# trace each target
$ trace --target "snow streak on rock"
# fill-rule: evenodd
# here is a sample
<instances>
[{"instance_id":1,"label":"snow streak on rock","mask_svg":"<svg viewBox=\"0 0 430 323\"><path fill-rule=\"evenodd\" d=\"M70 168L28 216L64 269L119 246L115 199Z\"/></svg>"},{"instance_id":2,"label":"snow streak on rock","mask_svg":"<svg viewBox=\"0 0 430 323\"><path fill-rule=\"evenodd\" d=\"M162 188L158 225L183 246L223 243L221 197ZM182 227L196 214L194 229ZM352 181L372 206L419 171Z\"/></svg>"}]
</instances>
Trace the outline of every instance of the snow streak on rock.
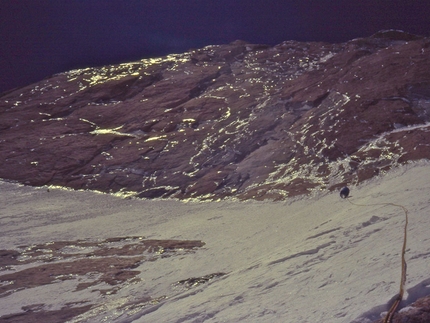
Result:
<instances>
[{"instance_id":1,"label":"snow streak on rock","mask_svg":"<svg viewBox=\"0 0 430 323\"><path fill-rule=\"evenodd\" d=\"M36 84L4 94L0 99L0 177L33 185L54 185L144 197L163 197L216 199L233 196L243 199L280 199L317 190L333 189L346 183L358 183L405 162L430 157L428 123L430 119L430 40L397 31L387 31L341 44L285 42L272 47L237 41L227 45L210 46L180 54L117 65L75 70L55 75Z\"/></svg>"}]
</instances>

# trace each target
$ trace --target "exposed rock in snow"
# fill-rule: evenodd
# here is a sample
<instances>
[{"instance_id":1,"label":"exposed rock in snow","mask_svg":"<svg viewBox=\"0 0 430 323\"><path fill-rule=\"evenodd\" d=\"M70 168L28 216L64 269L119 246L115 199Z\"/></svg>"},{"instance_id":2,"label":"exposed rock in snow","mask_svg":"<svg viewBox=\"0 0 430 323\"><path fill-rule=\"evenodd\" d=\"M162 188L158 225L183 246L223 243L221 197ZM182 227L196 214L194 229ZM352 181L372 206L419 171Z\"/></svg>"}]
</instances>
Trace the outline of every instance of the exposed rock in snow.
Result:
<instances>
[{"instance_id":1,"label":"exposed rock in snow","mask_svg":"<svg viewBox=\"0 0 430 323\"><path fill-rule=\"evenodd\" d=\"M392 208L394 202L409 212L406 294L393 322L429 322L430 279L428 275L429 246L428 242L430 130L430 39L392 30L340 44L287 42L271 47L237 41L227 45L210 46L180 54L117 65L68 71L0 96L0 178L45 188L32 188L0 181L2 212L0 216L0 322L89 322L293 322L370 323L382 317L398 292L404 214ZM112 193L116 196L86 192L66 192L62 188L83 189ZM181 200L122 199L118 197L173 197ZM348 198L340 199L338 190L345 185L352 189Z\"/></svg>"},{"instance_id":2,"label":"exposed rock in snow","mask_svg":"<svg viewBox=\"0 0 430 323\"><path fill-rule=\"evenodd\" d=\"M430 296L428 296L418 300L411 305L400 310L398 314L394 317L393 322L394 323L408 322L413 323L423 323L430 322Z\"/></svg>"},{"instance_id":3,"label":"exposed rock in snow","mask_svg":"<svg viewBox=\"0 0 430 323\"><path fill-rule=\"evenodd\" d=\"M405 307L393 315L392 323L426 323L430 322L430 296L426 296L417 300L417 301L408 306ZM384 317L374 322L375 323L384 323Z\"/></svg>"},{"instance_id":4,"label":"exposed rock in snow","mask_svg":"<svg viewBox=\"0 0 430 323\"><path fill-rule=\"evenodd\" d=\"M355 39L343 44L287 42L271 47L238 41L227 45L211 46L183 53L118 65L75 70L55 75L38 83L4 94L0 99L0 177L32 185L52 185L146 197L163 197L215 199L233 196L243 199L282 199L314 191L338 188L342 185L359 183L405 162L430 157L430 40L398 31L384 31L367 38Z\"/></svg>"},{"instance_id":5,"label":"exposed rock in snow","mask_svg":"<svg viewBox=\"0 0 430 323\"><path fill-rule=\"evenodd\" d=\"M94 192L39 188L0 182L2 212L0 212L0 322L67 322L71 323L108 322L124 323L169 322L195 323L242 322L276 323L294 322L369 323L381 318L398 292L401 266L400 257L405 216L399 208L381 203L390 202L404 205L409 211L408 241L406 255L407 267L406 294L394 322L404 322L398 317L408 317L409 322L422 322L428 313L428 299L416 300L430 294L430 278L428 272L430 249L428 230L430 207L429 195L430 181L429 162L421 161L403 166L357 186L351 186L351 197L342 200L337 192L327 192L316 196L278 202L258 201L182 202L174 200L160 200L126 199Z\"/></svg>"}]
</instances>

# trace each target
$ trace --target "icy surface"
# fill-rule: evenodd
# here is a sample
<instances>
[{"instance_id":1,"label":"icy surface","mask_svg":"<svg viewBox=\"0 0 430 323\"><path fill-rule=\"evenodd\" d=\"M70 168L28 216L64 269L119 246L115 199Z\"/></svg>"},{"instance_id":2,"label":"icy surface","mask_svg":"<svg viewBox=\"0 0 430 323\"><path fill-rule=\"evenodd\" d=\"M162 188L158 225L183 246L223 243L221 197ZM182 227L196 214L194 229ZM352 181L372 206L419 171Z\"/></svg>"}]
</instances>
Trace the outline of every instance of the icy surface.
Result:
<instances>
[{"instance_id":1,"label":"icy surface","mask_svg":"<svg viewBox=\"0 0 430 323\"><path fill-rule=\"evenodd\" d=\"M78 275L37 287L17 290L7 295L0 295L0 316L23 312L23 307L38 304L40 311L60 309L67 304L93 305L91 309L69 321L71 322L328 322L334 323L357 322L369 322L385 310L385 306L398 291L400 276L400 255L403 236L404 213L400 209L390 206L355 206L340 198L336 191L296 200L288 199L283 202L237 202L231 201L199 203L158 200L121 199L110 195L41 188L31 188L0 182L2 211L0 217L0 244L3 249L14 250L23 245L30 246L49 242L82 240L90 242L126 236L153 239L201 240L206 244L190 253L180 253L143 262L132 270L139 271L137 278L125 281L112 293L101 293L107 284L77 290L76 286L88 281L91 277ZM351 200L358 204L390 203L403 204L409 211L408 242L406 256L408 266L407 285L412 298L424 293L430 294L428 284L418 285L430 278L428 271L430 251L430 239L428 234L430 205L430 166L427 161L402 166L386 175L351 188ZM60 250L78 254L95 247L80 247L76 244ZM30 265L17 265L0 271L0 275L21 270ZM121 247L120 241L111 245Z\"/></svg>"}]
</instances>

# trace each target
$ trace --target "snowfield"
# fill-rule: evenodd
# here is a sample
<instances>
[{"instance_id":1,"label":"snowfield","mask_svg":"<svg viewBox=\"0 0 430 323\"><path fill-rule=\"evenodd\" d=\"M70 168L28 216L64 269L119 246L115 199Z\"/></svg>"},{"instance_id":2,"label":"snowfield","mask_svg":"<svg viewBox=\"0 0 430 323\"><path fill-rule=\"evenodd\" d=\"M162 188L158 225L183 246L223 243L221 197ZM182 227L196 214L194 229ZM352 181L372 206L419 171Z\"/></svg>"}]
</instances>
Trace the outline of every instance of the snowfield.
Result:
<instances>
[{"instance_id":1,"label":"snowfield","mask_svg":"<svg viewBox=\"0 0 430 323\"><path fill-rule=\"evenodd\" d=\"M20 289L0 296L0 317L23 312L23 307L39 304L39 310L52 311L68 306L94 305L90 309L68 322L205 322L209 323L222 322L328 322L332 323L369 322L380 317L387 304L399 291L401 268L401 253L405 215L401 208L381 205L358 206L340 198L338 192L320 192L308 197L280 202L232 201L208 202L124 199L109 195L90 192L28 187L2 182L0 198L2 209L0 215L0 249L15 250L19 247L58 241L95 241L118 237L142 237L149 239L202 240L206 245L191 251L179 251L173 256L159 257L154 261L142 261L135 270L139 271L136 277L122 283L113 293L101 293L106 283L77 289L78 284L86 281L91 274L74 276L31 288ZM427 160L404 166L358 186L351 186L350 201L359 204L394 203L403 205L409 212L408 238L406 250L408 303L421 296L430 294L430 165ZM1 268L0 276L41 264L41 261ZM2 281L0 286L14 283Z\"/></svg>"}]
</instances>

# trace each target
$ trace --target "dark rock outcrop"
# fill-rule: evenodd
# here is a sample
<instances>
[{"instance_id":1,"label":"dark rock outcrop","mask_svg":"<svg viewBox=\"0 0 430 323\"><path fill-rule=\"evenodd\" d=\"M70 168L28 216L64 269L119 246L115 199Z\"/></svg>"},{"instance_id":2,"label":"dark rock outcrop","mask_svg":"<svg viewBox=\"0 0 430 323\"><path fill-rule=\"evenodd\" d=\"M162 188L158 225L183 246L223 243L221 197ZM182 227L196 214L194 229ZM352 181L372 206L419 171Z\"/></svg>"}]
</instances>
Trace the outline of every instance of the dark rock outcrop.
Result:
<instances>
[{"instance_id":1,"label":"dark rock outcrop","mask_svg":"<svg viewBox=\"0 0 430 323\"><path fill-rule=\"evenodd\" d=\"M141 263L158 261L158 259L178 256L183 257L195 251L206 244L200 240L153 240L135 236L110 238L98 241L81 240L71 241L52 241L47 243L28 246L22 246L17 250L0 250L0 299L23 289L34 288L63 281L75 281L77 288L73 291L78 291L90 288L95 292L105 295L115 294L128 283L142 280L137 276L142 272L135 270ZM43 303L22 306L22 312L10 314L0 317L0 322L46 322L50 323L65 322L82 314L103 305L94 299L91 303L87 301L77 302L69 302L59 310L48 310ZM143 299L136 299L134 303L123 303L118 307L129 311L136 306L145 307L154 306L167 296L153 298L149 296ZM177 282L188 289L223 275L223 273L217 273L206 276ZM15 270L3 272L13 266ZM87 281L81 282L83 276L87 277Z\"/></svg>"},{"instance_id":2,"label":"dark rock outcrop","mask_svg":"<svg viewBox=\"0 0 430 323\"><path fill-rule=\"evenodd\" d=\"M367 38L355 39L343 44L284 42L273 47L250 44L239 41L227 45L209 46L182 54L112 66L75 70L55 75L40 82L5 94L0 97L0 177L31 185L59 185L73 188L128 193L140 197L165 197L213 199L234 196L244 199L277 199L307 193L312 190L338 189L347 183L356 184L406 162L430 157L430 39L396 31L384 31Z\"/></svg>"},{"instance_id":3,"label":"dark rock outcrop","mask_svg":"<svg viewBox=\"0 0 430 323\"><path fill-rule=\"evenodd\" d=\"M419 299L415 302L409 306L403 308L398 312L394 314L391 323L426 323L430 322L430 295ZM381 319L374 322L375 323L383 323L385 319Z\"/></svg>"}]
</instances>

